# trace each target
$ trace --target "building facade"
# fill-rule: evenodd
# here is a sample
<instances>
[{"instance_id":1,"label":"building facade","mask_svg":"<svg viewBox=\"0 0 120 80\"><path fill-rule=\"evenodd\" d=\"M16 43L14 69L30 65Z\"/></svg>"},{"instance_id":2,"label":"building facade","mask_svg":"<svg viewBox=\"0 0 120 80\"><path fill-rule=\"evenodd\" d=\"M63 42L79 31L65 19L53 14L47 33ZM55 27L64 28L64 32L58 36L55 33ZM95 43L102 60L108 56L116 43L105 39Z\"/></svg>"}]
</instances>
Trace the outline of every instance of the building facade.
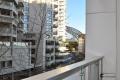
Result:
<instances>
[{"instance_id":1,"label":"building facade","mask_svg":"<svg viewBox=\"0 0 120 80\"><path fill-rule=\"evenodd\" d=\"M26 45L28 45L28 43L17 42L17 41L21 41L22 35L24 31L24 19L23 21L24 13L24 9L23 11L24 5L24 0L0 0L0 48L1 46L0 51L1 49L0 54L0 68L1 70L0 75L9 73L14 72L21 71L19 70L24 70L30 68L26 65L31 63L29 63L29 58L28 54L30 54L29 49ZM19 66L21 63L21 67Z\"/></svg>"},{"instance_id":2,"label":"building facade","mask_svg":"<svg viewBox=\"0 0 120 80\"><path fill-rule=\"evenodd\" d=\"M46 63L46 40L47 40L52 37L52 29L53 17L52 4L52 0L29 0L29 25L28 23L29 27L28 26L27 31L24 35L23 37L23 41L27 42L31 42L32 46L30 47L32 48L31 51L32 54L31 59L32 64L33 64L37 67L42 67L40 68L45 69Z\"/></svg>"},{"instance_id":3,"label":"building facade","mask_svg":"<svg viewBox=\"0 0 120 80\"><path fill-rule=\"evenodd\" d=\"M56 38L62 39L64 41L66 38L66 0L54 0L53 2L54 6L53 7L54 12L53 16L54 14L53 19L54 17L53 26L53 36Z\"/></svg>"}]
</instances>

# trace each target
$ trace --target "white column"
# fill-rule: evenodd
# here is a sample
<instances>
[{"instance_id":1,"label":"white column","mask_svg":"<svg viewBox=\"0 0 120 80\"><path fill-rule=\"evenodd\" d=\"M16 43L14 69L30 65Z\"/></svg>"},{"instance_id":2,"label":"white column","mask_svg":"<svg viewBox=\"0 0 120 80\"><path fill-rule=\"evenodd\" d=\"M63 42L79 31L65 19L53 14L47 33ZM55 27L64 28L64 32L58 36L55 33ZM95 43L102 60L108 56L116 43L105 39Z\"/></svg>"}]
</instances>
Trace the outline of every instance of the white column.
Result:
<instances>
[{"instance_id":1,"label":"white column","mask_svg":"<svg viewBox=\"0 0 120 80\"><path fill-rule=\"evenodd\" d=\"M117 34L117 60L116 58L117 62L116 61L117 64L117 68L116 66L117 70L116 68L117 75L117 79L115 80L120 80L120 0L117 0L117 17L116 15L117 21L117 30L116 28Z\"/></svg>"},{"instance_id":2,"label":"white column","mask_svg":"<svg viewBox=\"0 0 120 80\"><path fill-rule=\"evenodd\" d=\"M86 58L93 56L105 55L104 56L103 63L103 74L105 74L103 78L103 80L115 80L116 78L115 79L116 69L116 0L85 0L87 1L87 5L86 20L87 21L86 24Z\"/></svg>"}]
</instances>

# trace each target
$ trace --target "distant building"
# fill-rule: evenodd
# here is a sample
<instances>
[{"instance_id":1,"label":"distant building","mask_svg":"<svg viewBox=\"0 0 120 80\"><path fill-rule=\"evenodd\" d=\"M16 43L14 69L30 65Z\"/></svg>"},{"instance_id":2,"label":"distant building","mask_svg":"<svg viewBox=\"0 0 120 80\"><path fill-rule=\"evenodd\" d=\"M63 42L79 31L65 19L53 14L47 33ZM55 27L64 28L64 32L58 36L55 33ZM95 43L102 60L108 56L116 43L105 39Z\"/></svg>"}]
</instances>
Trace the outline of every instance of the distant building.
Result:
<instances>
[{"instance_id":1,"label":"distant building","mask_svg":"<svg viewBox=\"0 0 120 80\"><path fill-rule=\"evenodd\" d=\"M85 34L82 34L78 39L78 52L84 54L85 54Z\"/></svg>"},{"instance_id":2,"label":"distant building","mask_svg":"<svg viewBox=\"0 0 120 80\"><path fill-rule=\"evenodd\" d=\"M55 65L55 57L56 53L60 52L59 51L58 49L59 45L58 41L57 41L53 39L49 39L47 40L46 41L46 67L52 67L50 66Z\"/></svg>"},{"instance_id":3,"label":"distant building","mask_svg":"<svg viewBox=\"0 0 120 80\"><path fill-rule=\"evenodd\" d=\"M54 12L54 14L53 19L54 17L53 26L53 35L55 38L59 38L63 40L66 40L66 0L55 0L53 1L54 7L53 6Z\"/></svg>"},{"instance_id":4,"label":"distant building","mask_svg":"<svg viewBox=\"0 0 120 80\"><path fill-rule=\"evenodd\" d=\"M41 69L45 69L46 63L46 40L49 40L47 39L52 37L52 23L53 17L52 8L52 4L51 0L29 0L29 23L28 21L29 28L28 26L27 31L25 34L24 32L23 41L27 42L31 42L31 55L32 53L31 58L31 62L34 66L34 63L36 67L41 67ZM37 53L36 55L36 51L38 51Z\"/></svg>"}]
</instances>

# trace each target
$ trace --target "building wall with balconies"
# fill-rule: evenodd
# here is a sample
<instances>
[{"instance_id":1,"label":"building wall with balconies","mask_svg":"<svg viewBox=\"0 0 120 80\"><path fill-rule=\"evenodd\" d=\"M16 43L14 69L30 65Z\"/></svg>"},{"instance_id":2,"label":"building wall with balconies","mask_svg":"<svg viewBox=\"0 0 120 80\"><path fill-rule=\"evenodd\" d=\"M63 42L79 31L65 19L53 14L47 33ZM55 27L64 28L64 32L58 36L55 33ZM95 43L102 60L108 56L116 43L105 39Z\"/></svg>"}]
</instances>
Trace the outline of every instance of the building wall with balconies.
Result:
<instances>
[{"instance_id":1,"label":"building wall with balconies","mask_svg":"<svg viewBox=\"0 0 120 80\"><path fill-rule=\"evenodd\" d=\"M53 29L57 29L57 33L56 30L55 33L57 34L53 34L54 37L62 37L62 40L65 40L66 38L66 18L65 20L66 12L66 0L55 0L57 1L53 1L54 7L53 5L54 14L53 12L54 17L53 15L54 21L53 20L54 25L53 23ZM54 31L52 32L54 33Z\"/></svg>"},{"instance_id":2,"label":"building wall with balconies","mask_svg":"<svg viewBox=\"0 0 120 80\"><path fill-rule=\"evenodd\" d=\"M18 37L18 38L17 40L17 36L20 36L18 35L23 33L23 28L24 26L20 23L24 23L23 22L22 18L24 15L20 13L23 13L22 7L23 9L24 5L23 7L23 1L19 1L18 3L18 0L12 0L14 1L10 0L12 1L2 0L0 2L0 25L1 23L0 28L0 42L2 39L2 41L6 40L4 41L10 41L11 39L15 41L16 41L22 38ZM19 8L21 9L18 9Z\"/></svg>"},{"instance_id":3,"label":"building wall with balconies","mask_svg":"<svg viewBox=\"0 0 120 80\"><path fill-rule=\"evenodd\" d=\"M56 51L55 53L56 45L55 43L57 42L53 39L47 39L46 42L46 51L45 49L46 53L45 51L46 55L46 68L51 67L53 65L55 65L55 55Z\"/></svg>"}]
</instances>

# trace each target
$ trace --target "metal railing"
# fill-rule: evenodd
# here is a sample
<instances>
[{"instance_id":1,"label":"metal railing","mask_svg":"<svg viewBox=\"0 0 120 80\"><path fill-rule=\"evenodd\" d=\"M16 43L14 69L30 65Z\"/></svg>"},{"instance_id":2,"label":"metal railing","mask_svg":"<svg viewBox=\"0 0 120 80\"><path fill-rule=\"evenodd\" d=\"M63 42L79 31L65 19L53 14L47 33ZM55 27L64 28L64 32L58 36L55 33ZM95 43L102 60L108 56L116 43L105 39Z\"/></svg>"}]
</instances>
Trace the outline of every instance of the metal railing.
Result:
<instances>
[{"instance_id":1,"label":"metal railing","mask_svg":"<svg viewBox=\"0 0 120 80\"><path fill-rule=\"evenodd\" d=\"M103 56L97 56L95 57L91 57L93 58L86 59L83 61L72 64L64 67L60 68L50 71L40 74L24 79L21 80L102 80L102 77L100 77L100 74L102 74L102 62Z\"/></svg>"}]
</instances>

